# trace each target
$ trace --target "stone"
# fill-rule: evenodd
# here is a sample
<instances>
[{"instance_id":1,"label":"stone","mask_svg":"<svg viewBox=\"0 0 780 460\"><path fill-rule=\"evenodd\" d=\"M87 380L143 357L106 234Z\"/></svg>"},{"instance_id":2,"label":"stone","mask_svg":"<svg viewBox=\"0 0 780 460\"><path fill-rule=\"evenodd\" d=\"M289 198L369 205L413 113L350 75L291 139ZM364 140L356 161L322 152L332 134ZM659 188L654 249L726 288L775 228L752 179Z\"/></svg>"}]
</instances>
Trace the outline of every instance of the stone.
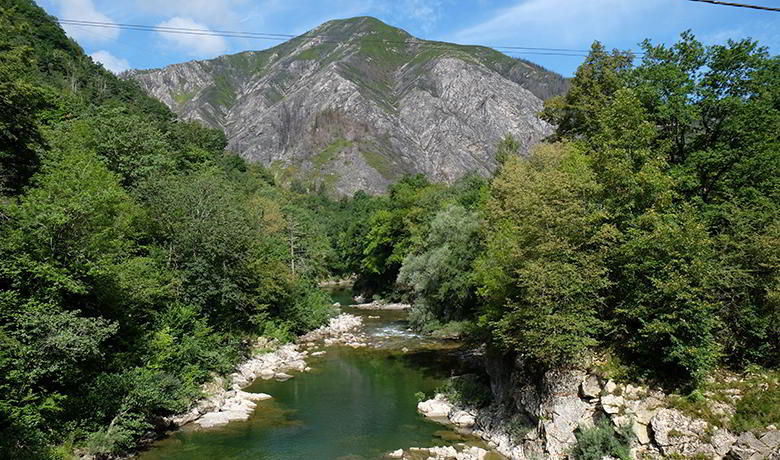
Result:
<instances>
[{"instance_id":1,"label":"stone","mask_svg":"<svg viewBox=\"0 0 780 460\"><path fill-rule=\"evenodd\" d=\"M594 399L599 397L601 393L601 386L598 377L594 375L590 375L580 384L580 393L582 397L590 399Z\"/></svg>"},{"instance_id":2,"label":"stone","mask_svg":"<svg viewBox=\"0 0 780 460\"><path fill-rule=\"evenodd\" d=\"M636 400L640 398L643 392L642 388L635 386L631 384L627 384L623 391L622 396L627 399Z\"/></svg>"},{"instance_id":3,"label":"stone","mask_svg":"<svg viewBox=\"0 0 780 460\"><path fill-rule=\"evenodd\" d=\"M648 425L641 424L634 420L631 425L631 429L638 442L642 445L646 445L651 442L651 438L650 431Z\"/></svg>"},{"instance_id":4,"label":"stone","mask_svg":"<svg viewBox=\"0 0 780 460\"><path fill-rule=\"evenodd\" d=\"M446 418L452 409L451 403L441 394L437 394L434 398L429 400L418 403L417 410L426 417L435 418Z\"/></svg>"},{"instance_id":5,"label":"stone","mask_svg":"<svg viewBox=\"0 0 780 460\"><path fill-rule=\"evenodd\" d=\"M275 380L284 381L291 379L294 376L283 372L279 372L274 375Z\"/></svg>"},{"instance_id":6,"label":"stone","mask_svg":"<svg viewBox=\"0 0 780 460\"><path fill-rule=\"evenodd\" d=\"M265 400L272 399L272 396L264 393L253 393L241 391L237 391L235 396L252 401L261 401Z\"/></svg>"},{"instance_id":7,"label":"stone","mask_svg":"<svg viewBox=\"0 0 780 460\"><path fill-rule=\"evenodd\" d=\"M181 415L175 416L170 419L171 423L176 426L182 426L192 422L200 418L201 414L197 408L193 408L193 409Z\"/></svg>"},{"instance_id":8,"label":"stone","mask_svg":"<svg viewBox=\"0 0 780 460\"><path fill-rule=\"evenodd\" d=\"M612 380L610 378L605 385L604 390L605 392L610 394L615 392L617 388L617 384Z\"/></svg>"},{"instance_id":9,"label":"stone","mask_svg":"<svg viewBox=\"0 0 780 460\"><path fill-rule=\"evenodd\" d=\"M780 430L774 429L764 434L760 439L761 442L766 445L769 449L773 449L780 446Z\"/></svg>"},{"instance_id":10,"label":"stone","mask_svg":"<svg viewBox=\"0 0 780 460\"><path fill-rule=\"evenodd\" d=\"M265 380L267 380L273 378L275 374L274 370L270 368L265 368L260 371L259 376L261 378Z\"/></svg>"},{"instance_id":11,"label":"stone","mask_svg":"<svg viewBox=\"0 0 780 460\"><path fill-rule=\"evenodd\" d=\"M702 420L689 418L676 409L663 408L658 411L651 421L651 426L654 440L664 455L680 455L684 456L705 455L715 455L715 450L712 445L706 443L700 438L710 430L709 424Z\"/></svg>"},{"instance_id":12,"label":"stone","mask_svg":"<svg viewBox=\"0 0 780 460\"><path fill-rule=\"evenodd\" d=\"M324 351L316 351L311 354L311 356L316 357L325 355L327 353Z\"/></svg>"},{"instance_id":13,"label":"stone","mask_svg":"<svg viewBox=\"0 0 780 460\"><path fill-rule=\"evenodd\" d=\"M600 401L603 409L606 413L611 415L618 414L625 405L625 399L621 396L617 396L612 394L608 394L601 397Z\"/></svg>"},{"instance_id":14,"label":"stone","mask_svg":"<svg viewBox=\"0 0 780 460\"><path fill-rule=\"evenodd\" d=\"M713 434L710 442L717 455L722 456L726 455L731 449L737 438L731 433L727 429L720 428Z\"/></svg>"},{"instance_id":15,"label":"stone","mask_svg":"<svg viewBox=\"0 0 780 460\"><path fill-rule=\"evenodd\" d=\"M459 427L466 428L470 428L475 425L476 421L475 415L466 411L462 410L458 410L450 413L449 416L450 421L455 425Z\"/></svg>"},{"instance_id":16,"label":"stone","mask_svg":"<svg viewBox=\"0 0 780 460\"><path fill-rule=\"evenodd\" d=\"M649 409L645 407L641 406L634 410L632 414L635 420L639 423L645 425L649 425L650 422L653 416L657 413L657 409Z\"/></svg>"},{"instance_id":17,"label":"stone","mask_svg":"<svg viewBox=\"0 0 780 460\"><path fill-rule=\"evenodd\" d=\"M759 452L762 451L767 450L767 446L764 443L757 439L755 435L751 432L744 432L737 438L736 443L741 446L749 448Z\"/></svg>"},{"instance_id":18,"label":"stone","mask_svg":"<svg viewBox=\"0 0 780 460\"><path fill-rule=\"evenodd\" d=\"M390 458L400 459L403 458L404 451L402 450L404 449L398 449L398 450L388 453L386 456Z\"/></svg>"}]
</instances>

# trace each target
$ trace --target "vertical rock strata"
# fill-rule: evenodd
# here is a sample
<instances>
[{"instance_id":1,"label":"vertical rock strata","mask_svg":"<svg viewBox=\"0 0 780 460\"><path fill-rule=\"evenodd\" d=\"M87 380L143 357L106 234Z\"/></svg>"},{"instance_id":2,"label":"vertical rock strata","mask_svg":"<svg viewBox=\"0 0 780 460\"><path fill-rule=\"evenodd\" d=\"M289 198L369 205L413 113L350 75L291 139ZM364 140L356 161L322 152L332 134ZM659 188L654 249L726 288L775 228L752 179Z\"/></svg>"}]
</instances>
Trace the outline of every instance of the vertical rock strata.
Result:
<instances>
[{"instance_id":1,"label":"vertical rock strata","mask_svg":"<svg viewBox=\"0 0 780 460\"><path fill-rule=\"evenodd\" d=\"M485 175L495 170L495 146L502 137L510 133L521 144L521 153L527 153L531 146L552 132L551 126L537 118L545 98L564 92L568 84L565 79L523 60L514 59L489 49L420 40L372 18L363 17L329 22L297 38L271 49L173 65L162 69L127 72L123 77L135 79L148 93L160 99L184 119L195 120L224 129L229 140L229 148L250 161L266 164L280 180L297 181L309 189L323 189L341 196L361 190L373 193L384 192L391 183L406 174L423 173L434 181L451 182L472 171Z\"/></svg>"}]
</instances>

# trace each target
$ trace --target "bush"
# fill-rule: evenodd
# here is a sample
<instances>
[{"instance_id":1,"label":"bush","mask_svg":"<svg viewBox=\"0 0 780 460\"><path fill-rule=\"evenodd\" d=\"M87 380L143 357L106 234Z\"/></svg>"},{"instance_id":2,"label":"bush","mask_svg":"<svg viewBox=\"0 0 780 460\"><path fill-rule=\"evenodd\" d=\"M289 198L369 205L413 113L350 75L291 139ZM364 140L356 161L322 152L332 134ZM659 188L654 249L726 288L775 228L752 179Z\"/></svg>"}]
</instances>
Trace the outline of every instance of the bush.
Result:
<instances>
[{"instance_id":1,"label":"bush","mask_svg":"<svg viewBox=\"0 0 780 460\"><path fill-rule=\"evenodd\" d=\"M492 400L492 392L488 384L484 383L480 377L472 374L449 378L443 385L436 389L436 393L440 393L445 395L449 401L458 406L467 407L484 407L490 404Z\"/></svg>"},{"instance_id":2,"label":"bush","mask_svg":"<svg viewBox=\"0 0 780 460\"><path fill-rule=\"evenodd\" d=\"M630 458L629 450L631 437L629 429L625 427L617 431L612 427L607 419L601 419L592 427L585 428L581 427L576 434L577 443L571 453L573 457L579 460L600 460L606 456L616 457L625 460Z\"/></svg>"},{"instance_id":3,"label":"bush","mask_svg":"<svg viewBox=\"0 0 780 460\"><path fill-rule=\"evenodd\" d=\"M761 429L773 424L780 425L780 372L763 377L755 377L746 388L743 397L737 402L736 411L732 420L732 428L736 433Z\"/></svg>"}]
</instances>

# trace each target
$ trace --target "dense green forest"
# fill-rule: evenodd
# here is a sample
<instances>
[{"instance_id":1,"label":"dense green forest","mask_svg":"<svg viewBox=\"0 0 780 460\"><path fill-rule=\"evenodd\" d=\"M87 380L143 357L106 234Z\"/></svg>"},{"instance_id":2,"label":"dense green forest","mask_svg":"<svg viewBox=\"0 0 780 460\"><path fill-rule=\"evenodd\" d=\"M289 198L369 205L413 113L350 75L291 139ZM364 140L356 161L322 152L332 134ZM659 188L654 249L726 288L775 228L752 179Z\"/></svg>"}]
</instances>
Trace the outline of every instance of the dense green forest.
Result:
<instances>
[{"instance_id":1,"label":"dense green forest","mask_svg":"<svg viewBox=\"0 0 780 460\"><path fill-rule=\"evenodd\" d=\"M416 302L412 316L421 326L467 320L466 329L499 350L521 354L540 367L571 364L587 349L607 349L636 378L653 378L681 385L694 385L719 365L743 368L751 364L776 368L780 361L780 60L749 39L720 46L704 46L688 32L672 47L642 43L643 56L637 64L630 53L606 50L597 42L573 79L569 93L547 100L542 117L558 126L554 137L526 158L511 154L517 147L507 138L496 149L502 166L490 183L471 177L448 188L417 178L400 181L388 196L354 204L363 215L347 230L341 249L350 270L359 275L358 285L385 295L403 296Z\"/></svg>"},{"instance_id":2,"label":"dense green forest","mask_svg":"<svg viewBox=\"0 0 780 460\"><path fill-rule=\"evenodd\" d=\"M456 329L498 353L519 354L539 368L573 364L588 349L609 354L628 379L654 379L691 389L717 368L778 367L780 358L780 61L751 40L705 47L687 32L671 48L644 42L642 59L595 44L566 95L548 100L541 116L557 126L556 135L524 159L510 137L496 147L500 167L493 179L470 175L449 186L418 176L402 179L384 196L357 195L336 201L323 194L306 195L299 184L279 184L268 171L227 152L224 133L179 120L162 104L97 65L31 0L2 0L0 8L0 458L59 458L76 448L98 455L129 452L163 417L186 409L212 374L230 373L259 334L285 341L321 324L333 313L316 280L355 275L357 289L367 295L413 302L410 319L422 330Z\"/></svg>"},{"instance_id":3,"label":"dense green forest","mask_svg":"<svg viewBox=\"0 0 780 460\"><path fill-rule=\"evenodd\" d=\"M386 197L354 203L360 216L349 228L340 247L349 270L358 274L358 288L413 300L412 321L432 330L450 322L500 351L519 354L541 368L575 363L587 349L606 352L627 378L653 379L672 386L693 387L720 365L738 369L753 365L776 368L780 361L780 60L751 40L731 41L725 46L704 46L687 32L671 47L644 42L638 64L630 53L606 50L597 42L574 77L568 94L547 100L542 117L557 126L555 136L526 158L512 154L517 145L508 137L496 149L501 168L490 182L470 177L448 188L416 177L399 182Z\"/></svg>"},{"instance_id":4,"label":"dense green forest","mask_svg":"<svg viewBox=\"0 0 780 460\"><path fill-rule=\"evenodd\" d=\"M323 220L314 212L322 198L304 196L276 186L268 172L224 151L224 133L177 120L165 106L148 96L133 83L119 79L96 64L31 0L0 2L0 322L0 458L54 458L77 446L97 454L129 450L162 416L186 409L213 373L228 373L247 352L248 339L261 334L285 340L321 324L331 315L328 298L316 287L315 279L324 275L335 258Z\"/></svg>"}]
</instances>

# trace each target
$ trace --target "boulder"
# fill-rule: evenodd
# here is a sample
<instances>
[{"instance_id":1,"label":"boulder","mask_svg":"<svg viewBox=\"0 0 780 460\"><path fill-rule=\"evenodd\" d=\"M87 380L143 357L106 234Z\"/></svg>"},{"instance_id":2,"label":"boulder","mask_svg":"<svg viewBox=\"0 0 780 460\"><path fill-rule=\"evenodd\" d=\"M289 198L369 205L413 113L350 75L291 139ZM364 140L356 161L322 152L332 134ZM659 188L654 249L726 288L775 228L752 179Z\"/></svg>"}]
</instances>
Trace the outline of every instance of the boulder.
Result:
<instances>
[{"instance_id":1,"label":"boulder","mask_svg":"<svg viewBox=\"0 0 780 460\"><path fill-rule=\"evenodd\" d=\"M729 458L740 460L754 460L765 459L769 457L773 454L772 449L766 444L760 440L751 432L744 432L736 440L729 453ZM772 440L771 435L768 440Z\"/></svg>"},{"instance_id":2,"label":"boulder","mask_svg":"<svg viewBox=\"0 0 780 460\"><path fill-rule=\"evenodd\" d=\"M625 405L625 399L621 396L617 396L612 394L608 394L601 397L600 401L603 409L605 413L612 415L617 414L621 412Z\"/></svg>"},{"instance_id":3,"label":"boulder","mask_svg":"<svg viewBox=\"0 0 780 460\"><path fill-rule=\"evenodd\" d=\"M760 438L760 441L770 449L774 449L780 446L780 430L774 429L769 431Z\"/></svg>"},{"instance_id":4,"label":"boulder","mask_svg":"<svg viewBox=\"0 0 780 460\"><path fill-rule=\"evenodd\" d=\"M731 433L727 429L720 428L714 433L710 442L715 452L719 456L725 456L731 449L737 438Z\"/></svg>"},{"instance_id":5,"label":"boulder","mask_svg":"<svg viewBox=\"0 0 780 460\"><path fill-rule=\"evenodd\" d=\"M237 391L236 396L247 400L254 401L261 401L265 400L272 399L272 396L264 393L253 393L242 391Z\"/></svg>"},{"instance_id":6,"label":"boulder","mask_svg":"<svg viewBox=\"0 0 780 460\"><path fill-rule=\"evenodd\" d=\"M438 394L434 398L429 400L418 403L417 408L420 413L427 417L434 418L446 418L452 410L452 406L444 395Z\"/></svg>"},{"instance_id":7,"label":"boulder","mask_svg":"<svg viewBox=\"0 0 780 460\"><path fill-rule=\"evenodd\" d=\"M449 418L451 422L455 425L459 427L466 428L470 428L474 426L476 422L476 418L474 414L468 412L463 410L459 410L453 412L449 414Z\"/></svg>"},{"instance_id":8,"label":"boulder","mask_svg":"<svg viewBox=\"0 0 780 460\"><path fill-rule=\"evenodd\" d=\"M594 375L590 375L580 384L580 393L583 398L590 399L594 399L599 397L601 393L601 386L598 377Z\"/></svg>"},{"instance_id":9,"label":"boulder","mask_svg":"<svg viewBox=\"0 0 780 460\"><path fill-rule=\"evenodd\" d=\"M693 456L697 455L715 457L715 449L708 443L699 438L711 430L709 424L702 420L689 418L676 409L663 408L658 411L651 421L651 425L653 436L662 453L667 456Z\"/></svg>"}]
</instances>

